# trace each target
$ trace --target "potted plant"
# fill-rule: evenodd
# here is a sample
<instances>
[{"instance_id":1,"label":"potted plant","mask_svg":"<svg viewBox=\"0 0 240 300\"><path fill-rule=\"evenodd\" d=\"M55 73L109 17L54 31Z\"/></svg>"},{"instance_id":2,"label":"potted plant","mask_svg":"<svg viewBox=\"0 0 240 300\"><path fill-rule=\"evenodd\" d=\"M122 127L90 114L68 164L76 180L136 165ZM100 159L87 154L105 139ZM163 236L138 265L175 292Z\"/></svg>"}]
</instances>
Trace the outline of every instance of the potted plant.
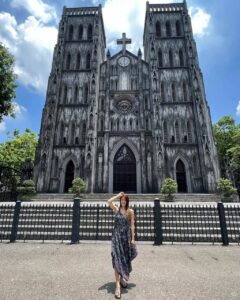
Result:
<instances>
[{"instance_id":1,"label":"potted plant","mask_svg":"<svg viewBox=\"0 0 240 300\"><path fill-rule=\"evenodd\" d=\"M173 194L177 192L177 182L174 180L170 178L165 178L163 182L162 188L161 189L161 193L165 195L166 195L165 198L166 201L174 201L174 196Z\"/></svg>"},{"instance_id":2,"label":"potted plant","mask_svg":"<svg viewBox=\"0 0 240 300\"><path fill-rule=\"evenodd\" d=\"M231 197L232 195L237 193L237 189L233 187L232 182L228 179L224 178L220 178L220 179L217 185L217 190L221 197L222 202L233 202L233 197Z\"/></svg>"},{"instance_id":3,"label":"potted plant","mask_svg":"<svg viewBox=\"0 0 240 300\"><path fill-rule=\"evenodd\" d=\"M82 178L78 177L76 178L72 181L72 186L68 191L69 193L73 193L74 195L74 197L80 197L78 198L82 197L82 193L85 193L86 188L86 184L83 180Z\"/></svg>"},{"instance_id":4,"label":"potted plant","mask_svg":"<svg viewBox=\"0 0 240 300\"><path fill-rule=\"evenodd\" d=\"M26 200L30 200L30 198L36 194L35 184L33 180L24 180L21 185L17 187L17 191L19 194L19 200L23 201Z\"/></svg>"}]
</instances>

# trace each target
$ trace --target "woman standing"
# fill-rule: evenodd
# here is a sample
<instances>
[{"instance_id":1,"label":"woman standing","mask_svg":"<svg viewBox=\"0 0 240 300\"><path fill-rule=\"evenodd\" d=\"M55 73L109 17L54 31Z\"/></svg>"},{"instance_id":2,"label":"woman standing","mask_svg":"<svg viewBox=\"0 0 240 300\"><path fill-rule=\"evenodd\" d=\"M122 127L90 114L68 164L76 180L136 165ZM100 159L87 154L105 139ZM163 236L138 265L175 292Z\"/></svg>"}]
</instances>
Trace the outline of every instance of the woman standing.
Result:
<instances>
[{"instance_id":1,"label":"woman standing","mask_svg":"<svg viewBox=\"0 0 240 300\"><path fill-rule=\"evenodd\" d=\"M129 198L124 192L120 192L118 195L111 197L108 201L109 205L115 213L114 228L112 232L111 254L112 258L112 265L114 269L115 273L116 283L115 298L119 299L121 298L120 285L124 288L128 287L127 286L127 282L125 282L129 280L129 275L132 269L131 261L137 256L137 252L136 243L134 237L134 211L129 208ZM120 207L114 205L113 201L118 198L120 198Z\"/></svg>"}]
</instances>

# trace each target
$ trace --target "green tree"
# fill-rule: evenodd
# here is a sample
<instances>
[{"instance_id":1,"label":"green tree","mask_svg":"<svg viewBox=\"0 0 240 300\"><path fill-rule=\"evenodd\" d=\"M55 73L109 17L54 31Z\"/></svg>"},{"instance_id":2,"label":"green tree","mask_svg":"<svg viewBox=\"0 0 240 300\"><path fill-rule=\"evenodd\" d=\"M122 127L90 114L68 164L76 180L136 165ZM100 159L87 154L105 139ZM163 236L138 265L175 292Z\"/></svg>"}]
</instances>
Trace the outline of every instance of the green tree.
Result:
<instances>
[{"instance_id":1,"label":"green tree","mask_svg":"<svg viewBox=\"0 0 240 300\"><path fill-rule=\"evenodd\" d=\"M22 169L26 159L30 160L34 163L35 154L35 150L37 145L38 139L38 135L30 130L31 129L25 129L25 132L21 135L18 130L14 130L13 135L14 136L10 136L10 134L8 131L8 140L4 143L0 143L0 161L2 161L7 165L18 169Z\"/></svg>"},{"instance_id":2,"label":"green tree","mask_svg":"<svg viewBox=\"0 0 240 300\"><path fill-rule=\"evenodd\" d=\"M13 70L14 62L14 57L10 54L8 50L4 45L0 43L0 123L3 119L3 116L5 116L9 115L13 117L15 117L14 108L13 104L11 100L16 97L16 85L15 81L16 77Z\"/></svg>"},{"instance_id":3,"label":"green tree","mask_svg":"<svg viewBox=\"0 0 240 300\"><path fill-rule=\"evenodd\" d=\"M213 125L213 129L215 144L216 144L222 177L227 177L226 166L224 161L225 157L230 163L230 167L233 173L235 180L234 184L236 185L239 191L240 185L240 124L236 124L234 119L230 116L223 116L217 123Z\"/></svg>"}]
</instances>

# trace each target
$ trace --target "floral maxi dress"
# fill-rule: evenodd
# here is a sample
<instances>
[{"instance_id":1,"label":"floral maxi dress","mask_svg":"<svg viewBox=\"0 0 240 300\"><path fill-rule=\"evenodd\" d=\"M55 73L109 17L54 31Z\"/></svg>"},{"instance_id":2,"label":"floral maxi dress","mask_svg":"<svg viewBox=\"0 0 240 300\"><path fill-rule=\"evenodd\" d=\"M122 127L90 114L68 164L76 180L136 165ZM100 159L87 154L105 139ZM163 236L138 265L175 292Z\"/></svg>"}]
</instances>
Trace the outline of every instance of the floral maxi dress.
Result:
<instances>
[{"instance_id":1,"label":"floral maxi dress","mask_svg":"<svg viewBox=\"0 0 240 300\"><path fill-rule=\"evenodd\" d=\"M116 268L118 272L126 282L129 280L129 275L132 269L131 261L136 257L138 253L137 248L131 245L131 228L128 219L119 211L115 212L114 227L112 233L111 251L112 261L112 266Z\"/></svg>"}]
</instances>

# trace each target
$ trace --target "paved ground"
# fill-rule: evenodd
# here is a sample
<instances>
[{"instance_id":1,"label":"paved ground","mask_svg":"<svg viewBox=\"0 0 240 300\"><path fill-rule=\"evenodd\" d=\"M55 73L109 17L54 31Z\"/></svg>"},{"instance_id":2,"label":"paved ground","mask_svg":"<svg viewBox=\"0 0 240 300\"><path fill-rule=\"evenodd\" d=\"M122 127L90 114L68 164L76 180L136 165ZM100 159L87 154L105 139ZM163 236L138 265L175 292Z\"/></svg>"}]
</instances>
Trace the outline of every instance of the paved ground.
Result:
<instances>
[{"instance_id":1,"label":"paved ground","mask_svg":"<svg viewBox=\"0 0 240 300\"><path fill-rule=\"evenodd\" d=\"M71 245L67 243L51 242L38 242L30 241L25 243L21 242L11 243L0 243L0 299L16 300L69 300L114 299L115 283L110 254L111 248L110 242L83 242L79 244ZM150 300L171 299L185 300L198 299L216 299L221 300L240 299L240 247L233 245L226 247L219 245L172 245L154 246L150 244L137 242L139 254L132 263L133 270L129 280L129 288L122 291L122 299L146 299Z\"/></svg>"}]
</instances>

